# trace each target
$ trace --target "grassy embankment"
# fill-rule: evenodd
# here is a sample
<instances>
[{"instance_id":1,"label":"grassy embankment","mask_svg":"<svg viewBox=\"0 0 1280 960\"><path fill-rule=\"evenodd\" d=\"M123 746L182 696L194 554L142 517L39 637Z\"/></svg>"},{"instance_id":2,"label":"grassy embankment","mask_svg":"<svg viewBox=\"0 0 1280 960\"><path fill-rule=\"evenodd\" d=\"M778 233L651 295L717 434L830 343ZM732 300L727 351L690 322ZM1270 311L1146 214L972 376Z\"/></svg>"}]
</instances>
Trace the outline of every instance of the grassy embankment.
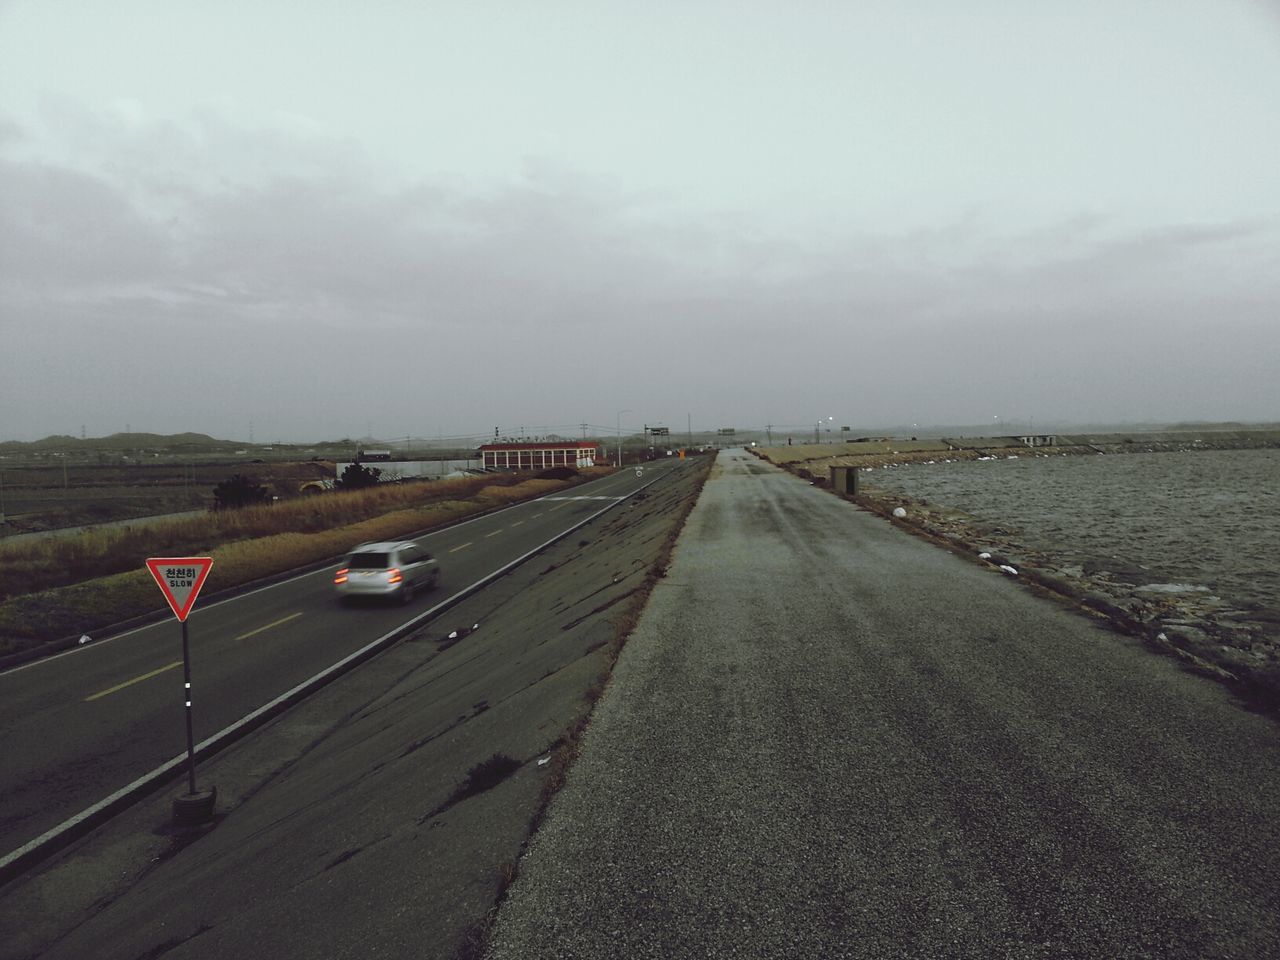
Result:
<instances>
[{"instance_id":1,"label":"grassy embankment","mask_svg":"<svg viewBox=\"0 0 1280 960\"><path fill-rule=\"evenodd\" d=\"M543 480L511 475L464 478L427 483L392 485L365 490L301 498L272 506L219 512L143 526L103 529L10 545L0 544L0 656L164 609L163 598L143 563L150 556L213 556L215 563L203 590L204 596L337 556L359 542L403 537L415 532L435 528L490 509L541 496L610 471L601 467L584 471L578 480Z\"/></svg>"}]
</instances>

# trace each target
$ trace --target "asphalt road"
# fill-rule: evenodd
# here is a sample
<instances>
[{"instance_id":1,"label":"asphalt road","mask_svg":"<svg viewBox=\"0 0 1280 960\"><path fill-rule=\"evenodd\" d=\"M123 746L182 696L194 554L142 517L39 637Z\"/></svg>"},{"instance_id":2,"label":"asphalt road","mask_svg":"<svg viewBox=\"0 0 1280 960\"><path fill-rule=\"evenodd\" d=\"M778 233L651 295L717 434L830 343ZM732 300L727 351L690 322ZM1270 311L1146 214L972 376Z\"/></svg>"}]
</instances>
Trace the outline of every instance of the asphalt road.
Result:
<instances>
[{"instance_id":1,"label":"asphalt road","mask_svg":"<svg viewBox=\"0 0 1280 960\"><path fill-rule=\"evenodd\" d=\"M408 606L340 606L331 589L334 566L216 603L198 605L188 619L193 677L193 709L197 741L228 725L306 679L642 485L672 465L664 461L646 465L644 478L631 469L552 495L422 536L441 562L442 574L438 589L418 596ZM0 853L15 849L185 750L181 630L176 620L168 620L0 674Z\"/></svg>"},{"instance_id":2,"label":"asphalt road","mask_svg":"<svg viewBox=\"0 0 1280 960\"><path fill-rule=\"evenodd\" d=\"M592 719L579 759L533 842L499 915L488 957L499 958L1061 957L1256 958L1280 956L1280 743L1275 720L1247 712L1220 686L991 570L933 546L739 451L724 451L685 527L666 578L658 585Z\"/></svg>"}]
</instances>

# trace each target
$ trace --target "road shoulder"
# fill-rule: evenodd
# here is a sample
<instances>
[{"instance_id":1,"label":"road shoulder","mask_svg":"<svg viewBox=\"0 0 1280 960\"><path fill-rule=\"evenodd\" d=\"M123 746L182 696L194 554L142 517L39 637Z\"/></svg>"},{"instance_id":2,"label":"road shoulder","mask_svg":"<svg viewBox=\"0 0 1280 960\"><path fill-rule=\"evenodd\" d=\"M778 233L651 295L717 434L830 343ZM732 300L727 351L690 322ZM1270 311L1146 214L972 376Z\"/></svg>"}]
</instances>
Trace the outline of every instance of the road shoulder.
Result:
<instances>
[{"instance_id":1,"label":"road shoulder","mask_svg":"<svg viewBox=\"0 0 1280 960\"><path fill-rule=\"evenodd\" d=\"M633 622L646 591L662 575L663 558L706 466L694 461L461 604L415 635L202 767L201 780L218 784L221 814L214 829L178 838L168 828L170 796L166 791L140 804L0 892L0 928L17 933L4 944L5 957L274 955L281 958L321 956L451 956L475 936L509 880L545 797L571 756L572 738L603 687L625 628Z\"/></svg>"}]
</instances>

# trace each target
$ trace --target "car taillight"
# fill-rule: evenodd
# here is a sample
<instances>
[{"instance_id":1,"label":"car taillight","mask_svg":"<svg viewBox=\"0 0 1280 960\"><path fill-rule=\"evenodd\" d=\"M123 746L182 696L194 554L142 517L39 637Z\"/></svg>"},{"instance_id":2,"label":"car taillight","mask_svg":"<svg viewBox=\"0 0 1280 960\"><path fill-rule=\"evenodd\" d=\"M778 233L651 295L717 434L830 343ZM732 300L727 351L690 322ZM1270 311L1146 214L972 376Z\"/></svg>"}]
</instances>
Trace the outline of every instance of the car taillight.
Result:
<instances>
[{"instance_id":1,"label":"car taillight","mask_svg":"<svg viewBox=\"0 0 1280 960\"><path fill-rule=\"evenodd\" d=\"M334 584L341 584L347 582L348 578L349 570L348 568L338 569L335 575Z\"/></svg>"},{"instance_id":2,"label":"car taillight","mask_svg":"<svg viewBox=\"0 0 1280 960\"><path fill-rule=\"evenodd\" d=\"M403 578L401 572L398 568L392 568L388 573L388 582L393 584L401 582Z\"/></svg>"}]
</instances>

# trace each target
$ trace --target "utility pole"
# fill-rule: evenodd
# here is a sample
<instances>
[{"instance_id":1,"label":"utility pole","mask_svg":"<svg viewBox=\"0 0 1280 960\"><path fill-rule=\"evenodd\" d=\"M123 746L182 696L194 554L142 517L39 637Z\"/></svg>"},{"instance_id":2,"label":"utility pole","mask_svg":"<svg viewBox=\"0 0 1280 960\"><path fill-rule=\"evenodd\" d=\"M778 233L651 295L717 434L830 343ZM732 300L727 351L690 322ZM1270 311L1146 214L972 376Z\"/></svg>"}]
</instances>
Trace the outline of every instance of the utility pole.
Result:
<instances>
[{"instance_id":1,"label":"utility pole","mask_svg":"<svg viewBox=\"0 0 1280 960\"><path fill-rule=\"evenodd\" d=\"M771 433L773 425L771 423L766 425L767 436L769 445L772 446L772 435Z\"/></svg>"}]
</instances>

